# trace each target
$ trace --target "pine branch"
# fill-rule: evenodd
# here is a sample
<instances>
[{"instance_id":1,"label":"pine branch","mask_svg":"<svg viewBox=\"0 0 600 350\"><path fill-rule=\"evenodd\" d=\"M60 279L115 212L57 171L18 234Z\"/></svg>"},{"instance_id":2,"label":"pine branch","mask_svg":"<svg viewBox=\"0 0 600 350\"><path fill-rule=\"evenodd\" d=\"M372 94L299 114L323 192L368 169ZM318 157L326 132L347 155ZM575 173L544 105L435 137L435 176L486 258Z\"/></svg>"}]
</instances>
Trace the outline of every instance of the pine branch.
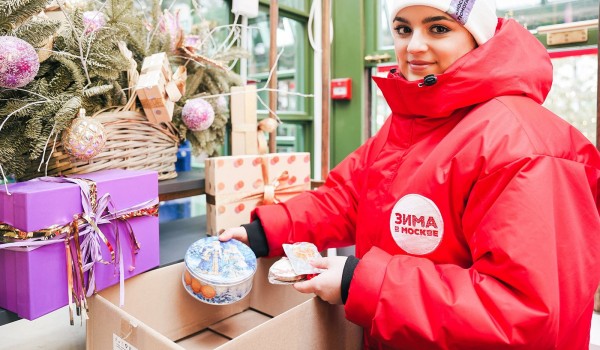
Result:
<instances>
[{"instance_id":1,"label":"pine branch","mask_svg":"<svg viewBox=\"0 0 600 350\"><path fill-rule=\"evenodd\" d=\"M60 51L59 53L54 54L53 59L61 63L72 75L73 82L76 84L78 90L82 91L86 82L86 79L79 65L71 60L71 59L61 55Z\"/></svg>"},{"instance_id":2,"label":"pine branch","mask_svg":"<svg viewBox=\"0 0 600 350\"><path fill-rule=\"evenodd\" d=\"M14 35L27 42L36 48L43 46L48 38L54 35L60 26L60 22L36 17L34 17L25 23L13 32Z\"/></svg>"},{"instance_id":3,"label":"pine branch","mask_svg":"<svg viewBox=\"0 0 600 350\"><path fill-rule=\"evenodd\" d=\"M80 96L73 96L58 110L54 116L55 121L56 125L56 132L60 132L65 129L76 116L78 112L82 105L82 100Z\"/></svg>"},{"instance_id":4,"label":"pine branch","mask_svg":"<svg viewBox=\"0 0 600 350\"><path fill-rule=\"evenodd\" d=\"M83 96L87 98L94 96L102 95L107 93L113 90L114 86L112 85L102 85L100 86L96 86L89 88L85 89L83 92Z\"/></svg>"},{"instance_id":5,"label":"pine branch","mask_svg":"<svg viewBox=\"0 0 600 350\"><path fill-rule=\"evenodd\" d=\"M22 24L33 16L41 12L45 7L48 0L5 0L0 3L0 34L3 35L17 28Z\"/></svg>"}]
</instances>

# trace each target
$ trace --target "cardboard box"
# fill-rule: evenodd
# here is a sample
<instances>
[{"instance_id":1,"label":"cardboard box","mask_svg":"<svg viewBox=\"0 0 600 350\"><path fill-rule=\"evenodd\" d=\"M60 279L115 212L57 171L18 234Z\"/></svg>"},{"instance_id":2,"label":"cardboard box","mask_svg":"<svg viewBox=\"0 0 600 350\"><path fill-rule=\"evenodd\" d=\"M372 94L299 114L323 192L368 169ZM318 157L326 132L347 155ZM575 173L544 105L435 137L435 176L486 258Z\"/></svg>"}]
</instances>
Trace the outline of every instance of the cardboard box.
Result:
<instances>
[{"instance_id":1,"label":"cardboard box","mask_svg":"<svg viewBox=\"0 0 600 350\"><path fill-rule=\"evenodd\" d=\"M261 258L251 293L240 302L226 306L218 306L201 303L187 294L182 286L181 277L184 267L182 263L155 270L126 281L127 298L124 308L117 307L118 290L114 287L98 293L90 301L90 318L87 322L87 349L199 349L361 349L362 329L345 320L343 306L333 306L310 295L298 293L290 286L269 284L267 280L268 269L274 260Z\"/></svg>"},{"instance_id":2,"label":"cardboard box","mask_svg":"<svg viewBox=\"0 0 600 350\"><path fill-rule=\"evenodd\" d=\"M265 185L273 184L276 179L286 172L288 176L285 181L280 181L276 189L276 198L283 202L306 190L310 190L310 153L302 152L298 153L277 153L262 155L253 155L231 156L207 158L205 162L205 170L206 180L205 191L207 195L207 235L215 235L224 229L249 223L252 210L258 205L262 204ZM263 174L263 166L268 170Z\"/></svg>"},{"instance_id":3,"label":"cardboard box","mask_svg":"<svg viewBox=\"0 0 600 350\"><path fill-rule=\"evenodd\" d=\"M68 304L68 288L65 243L61 242L37 248L12 248L0 249L0 307L13 311L23 318L34 319L64 306ZM79 186L71 183L58 183L33 180L9 185L10 197L5 191L3 186L0 190L0 221L24 231L29 232L71 222L74 214L82 213L81 194ZM126 209L158 197L158 181L156 172L125 170L108 170L95 173L72 176L94 180L97 184L98 198L109 192L116 210ZM141 247L135 258L135 270L129 271L127 267L133 264L132 243L125 223L119 221L118 226L125 270L125 279L153 268L159 265L159 224L157 216L145 216L127 219ZM95 263L95 278L97 291L119 282L118 269L112 264ZM115 233L112 225L104 224L99 227L112 245L116 248ZM103 260L110 260L110 253L107 247L100 243Z\"/></svg>"},{"instance_id":4,"label":"cardboard box","mask_svg":"<svg viewBox=\"0 0 600 350\"><path fill-rule=\"evenodd\" d=\"M246 85L248 86L231 87L231 122L232 126L231 145L231 155L249 155L258 154L257 127L257 94L255 85Z\"/></svg>"},{"instance_id":5,"label":"cardboard box","mask_svg":"<svg viewBox=\"0 0 600 350\"><path fill-rule=\"evenodd\" d=\"M156 53L151 55L145 58L142 64L141 72L139 73L143 74L147 73L151 71L156 71L161 72L166 80L170 80L172 76L172 73L167 55L164 51L160 53Z\"/></svg>"},{"instance_id":6,"label":"cardboard box","mask_svg":"<svg viewBox=\"0 0 600 350\"><path fill-rule=\"evenodd\" d=\"M167 83L161 71L155 71L150 71L141 75L136 86L136 92L144 110L147 119L153 123L170 122L173 116L175 102L170 99L165 88Z\"/></svg>"}]
</instances>

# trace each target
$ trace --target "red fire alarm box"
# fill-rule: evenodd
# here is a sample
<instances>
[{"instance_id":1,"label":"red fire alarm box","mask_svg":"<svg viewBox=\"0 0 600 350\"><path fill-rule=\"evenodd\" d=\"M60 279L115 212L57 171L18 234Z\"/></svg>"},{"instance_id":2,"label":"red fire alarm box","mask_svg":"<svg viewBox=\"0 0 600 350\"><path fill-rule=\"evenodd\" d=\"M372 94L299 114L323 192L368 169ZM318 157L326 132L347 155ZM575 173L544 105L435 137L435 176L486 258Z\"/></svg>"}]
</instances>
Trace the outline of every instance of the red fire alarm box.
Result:
<instances>
[{"instance_id":1,"label":"red fire alarm box","mask_svg":"<svg viewBox=\"0 0 600 350\"><path fill-rule=\"evenodd\" d=\"M331 79L331 98L341 100L350 100L352 96L352 78L339 78L337 79Z\"/></svg>"}]
</instances>

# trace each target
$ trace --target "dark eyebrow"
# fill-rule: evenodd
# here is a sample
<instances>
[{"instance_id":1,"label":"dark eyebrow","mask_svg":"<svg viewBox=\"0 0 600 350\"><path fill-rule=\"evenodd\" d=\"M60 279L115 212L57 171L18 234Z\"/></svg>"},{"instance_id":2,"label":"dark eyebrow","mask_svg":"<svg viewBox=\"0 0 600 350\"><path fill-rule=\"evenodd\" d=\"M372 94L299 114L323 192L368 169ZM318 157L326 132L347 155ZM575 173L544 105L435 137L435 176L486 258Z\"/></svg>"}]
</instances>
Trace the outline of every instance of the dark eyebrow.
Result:
<instances>
[{"instance_id":1,"label":"dark eyebrow","mask_svg":"<svg viewBox=\"0 0 600 350\"><path fill-rule=\"evenodd\" d=\"M425 24L430 23L438 21L450 21L454 22L455 21L451 18L446 16L431 16L433 17L428 17L423 20L424 25ZM408 20L402 17L395 17L394 20L400 22L408 24L410 23Z\"/></svg>"},{"instance_id":2,"label":"dark eyebrow","mask_svg":"<svg viewBox=\"0 0 600 350\"><path fill-rule=\"evenodd\" d=\"M429 23L439 21L445 21L443 20L450 21L455 21L451 18L446 16L435 16L431 17L428 17L423 20L423 23Z\"/></svg>"}]
</instances>

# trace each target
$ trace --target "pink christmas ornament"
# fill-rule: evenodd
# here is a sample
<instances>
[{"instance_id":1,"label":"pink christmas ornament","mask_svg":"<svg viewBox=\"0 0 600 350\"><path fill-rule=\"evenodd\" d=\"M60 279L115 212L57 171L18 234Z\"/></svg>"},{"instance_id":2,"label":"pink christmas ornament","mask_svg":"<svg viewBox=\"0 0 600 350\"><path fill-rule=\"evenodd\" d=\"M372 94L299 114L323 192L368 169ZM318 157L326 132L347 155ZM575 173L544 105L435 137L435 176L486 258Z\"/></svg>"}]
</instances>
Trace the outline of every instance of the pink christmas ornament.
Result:
<instances>
[{"instance_id":1,"label":"pink christmas ornament","mask_svg":"<svg viewBox=\"0 0 600 350\"><path fill-rule=\"evenodd\" d=\"M201 98L188 100L182 110L182 120L189 129L193 131L200 131L208 129L213 123L215 115L213 108L210 103Z\"/></svg>"},{"instance_id":2,"label":"pink christmas ornament","mask_svg":"<svg viewBox=\"0 0 600 350\"><path fill-rule=\"evenodd\" d=\"M85 112L81 109L79 116L73 120L72 124L67 129L63 131L62 138L63 147L68 154L73 157L80 160L90 160L102 151L107 139L106 133L102 124L96 119L85 117Z\"/></svg>"},{"instance_id":3,"label":"pink christmas ornament","mask_svg":"<svg viewBox=\"0 0 600 350\"><path fill-rule=\"evenodd\" d=\"M24 86L31 82L35 77L38 71L40 63L36 50L30 44L19 38L11 36L0 36L0 47L3 47L0 51L0 87L7 88L19 88Z\"/></svg>"},{"instance_id":4,"label":"pink christmas ornament","mask_svg":"<svg viewBox=\"0 0 600 350\"><path fill-rule=\"evenodd\" d=\"M85 34L89 34L97 31L102 28L106 25L106 19L105 14L99 11L87 11L83 13L83 23L85 30Z\"/></svg>"}]
</instances>

